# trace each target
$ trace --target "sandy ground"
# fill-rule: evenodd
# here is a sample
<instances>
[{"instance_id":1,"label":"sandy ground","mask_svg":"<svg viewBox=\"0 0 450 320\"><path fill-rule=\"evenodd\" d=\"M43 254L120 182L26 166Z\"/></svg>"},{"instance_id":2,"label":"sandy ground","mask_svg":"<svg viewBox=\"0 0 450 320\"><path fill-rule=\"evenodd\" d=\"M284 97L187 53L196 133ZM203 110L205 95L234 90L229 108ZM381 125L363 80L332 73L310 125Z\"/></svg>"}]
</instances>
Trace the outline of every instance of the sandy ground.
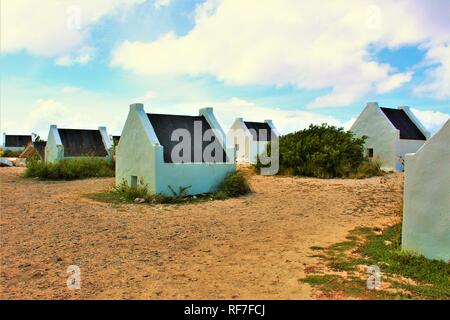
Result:
<instances>
[{"instance_id":1,"label":"sandy ground","mask_svg":"<svg viewBox=\"0 0 450 320\"><path fill-rule=\"evenodd\" d=\"M398 222L400 218L403 176L399 174L362 180L326 180L303 178L251 176L250 180L254 193L241 198L184 205L119 205L97 202L82 195L102 191L113 183L113 179L97 179L67 182L41 182L21 179L22 168L0 168L0 192L1 209L0 222L1 244L0 297L6 299L235 299L309 299L319 296L307 285L298 281L305 276L304 268L317 264L310 246L326 246L344 240L347 232L358 226L381 227ZM68 265L78 265L81 270L81 291L71 291L66 287Z\"/></svg>"}]
</instances>

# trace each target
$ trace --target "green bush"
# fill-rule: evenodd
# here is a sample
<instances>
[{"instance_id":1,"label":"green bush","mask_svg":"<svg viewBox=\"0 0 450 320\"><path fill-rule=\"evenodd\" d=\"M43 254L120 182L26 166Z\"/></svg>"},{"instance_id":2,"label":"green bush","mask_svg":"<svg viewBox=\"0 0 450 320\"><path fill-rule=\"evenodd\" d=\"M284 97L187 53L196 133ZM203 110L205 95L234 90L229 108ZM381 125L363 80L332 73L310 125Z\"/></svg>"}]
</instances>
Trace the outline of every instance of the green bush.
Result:
<instances>
[{"instance_id":1,"label":"green bush","mask_svg":"<svg viewBox=\"0 0 450 320\"><path fill-rule=\"evenodd\" d=\"M289 172L295 175L316 177L323 178L346 177L356 173L365 160L363 154L365 138L367 137L355 138L351 132L340 128L324 124L320 126L312 125L307 129L299 131L280 137L279 143L280 149L280 172Z\"/></svg>"},{"instance_id":2,"label":"green bush","mask_svg":"<svg viewBox=\"0 0 450 320\"><path fill-rule=\"evenodd\" d=\"M360 179L363 178L367 178L375 176L380 176L384 174L384 173L381 169L381 161L378 158L374 159L365 159L358 167L356 171L356 173L353 173L348 177Z\"/></svg>"},{"instance_id":3,"label":"green bush","mask_svg":"<svg viewBox=\"0 0 450 320\"><path fill-rule=\"evenodd\" d=\"M1 157L6 157L15 158L19 157L22 152L23 151L16 151L6 150L2 150L1 153Z\"/></svg>"},{"instance_id":4,"label":"green bush","mask_svg":"<svg viewBox=\"0 0 450 320\"><path fill-rule=\"evenodd\" d=\"M27 165L25 173L25 177L36 178L43 180L71 180L98 177L113 177L115 173L115 169L113 161L101 158L89 157L84 158L68 159L52 164L43 162L36 159L31 159L27 161Z\"/></svg>"},{"instance_id":5,"label":"green bush","mask_svg":"<svg viewBox=\"0 0 450 320\"><path fill-rule=\"evenodd\" d=\"M218 189L214 195L215 198L219 199L223 199L232 197L236 197L250 193L251 189L249 185L245 176L241 172L237 171L226 175L223 181L219 184Z\"/></svg>"}]
</instances>

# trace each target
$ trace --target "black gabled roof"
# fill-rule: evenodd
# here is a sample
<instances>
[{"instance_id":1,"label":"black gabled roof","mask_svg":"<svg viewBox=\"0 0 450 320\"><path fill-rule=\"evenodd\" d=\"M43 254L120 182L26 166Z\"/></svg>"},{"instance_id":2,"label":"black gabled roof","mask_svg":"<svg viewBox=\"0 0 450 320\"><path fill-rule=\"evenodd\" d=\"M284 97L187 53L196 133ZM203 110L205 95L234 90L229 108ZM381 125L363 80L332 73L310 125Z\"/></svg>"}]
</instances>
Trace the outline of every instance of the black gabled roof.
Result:
<instances>
[{"instance_id":1,"label":"black gabled roof","mask_svg":"<svg viewBox=\"0 0 450 320\"><path fill-rule=\"evenodd\" d=\"M67 157L93 156L100 157L106 157L108 153L104 144L101 134L99 130L71 129L58 129L62 144L64 147L64 156Z\"/></svg>"},{"instance_id":2,"label":"black gabled roof","mask_svg":"<svg viewBox=\"0 0 450 320\"><path fill-rule=\"evenodd\" d=\"M5 135L5 147L19 147L24 148L28 146L32 142L32 138L31 135Z\"/></svg>"},{"instance_id":3,"label":"black gabled roof","mask_svg":"<svg viewBox=\"0 0 450 320\"><path fill-rule=\"evenodd\" d=\"M173 148L181 142L179 141L171 141L172 133L177 129L187 129L191 136L191 162L200 162L194 159L194 123L197 121L201 122L202 137L207 130L211 129L211 127L204 116L191 116L179 115L159 114L155 114L147 114L149 120L153 128L160 143L164 148L164 162L169 163L173 163L171 155ZM220 154L212 154L213 157L217 158L217 162L229 162L224 149L220 146ZM202 141L202 162L207 162L203 158L203 152L207 146L213 142L217 138L214 134L212 141L205 141L200 137Z\"/></svg>"},{"instance_id":4,"label":"black gabled roof","mask_svg":"<svg viewBox=\"0 0 450 320\"><path fill-rule=\"evenodd\" d=\"M426 140L426 137L424 135L409 117L402 109L398 109L384 108L380 108L390 121L400 132L400 139L421 140Z\"/></svg>"},{"instance_id":5,"label":"black gabled roof","mask_svg":"<svg viewBox=\"0 0 450 320\"><path fill-rule=\"evenodd\" d=\"M271 128L268 123L264 122L249 122L245 121L244 123L251 133L254 141L270 141L272 132ZM261 130L266 130L264 131Z\"/></svg>"},{"instance_id":6,"label":"black gabled roof","mask_svg":"<svg viewBox=\"0 0 450 320\"><path fill-rule=\"evenodd\" d=\"M36 142L37 141L33 142L33 146L35 149L39 157L43 160L45 160L45 153L46 141L40 141Z\"/></svg>"}]
</instances>

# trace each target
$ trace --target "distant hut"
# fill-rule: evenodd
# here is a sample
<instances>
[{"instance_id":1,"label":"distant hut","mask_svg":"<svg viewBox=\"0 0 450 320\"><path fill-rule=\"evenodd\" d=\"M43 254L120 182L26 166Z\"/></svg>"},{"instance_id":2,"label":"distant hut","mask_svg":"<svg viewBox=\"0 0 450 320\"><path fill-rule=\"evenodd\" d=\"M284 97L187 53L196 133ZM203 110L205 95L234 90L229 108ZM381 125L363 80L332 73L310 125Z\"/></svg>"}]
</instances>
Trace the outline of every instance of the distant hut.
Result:
<instances>
[{"instance_id":1,"label":"distant hut","mask_svg":"<svg viewBox=\"0 0 450 320\"><path fill-rule=\"evenodd\" d=\"M112 146L105 127L100 127L96 130L78 129L62 129L57 127L56 125L51 125L45 149L45 161L51 163L57 162L66 159L84 157L92 157L109 158L112 153Z\"/></svg>"},{"instance_id":2,"label":"distant hut","mask_svg":"<svg viewBox=\"0 0 450 320\"><path fill-rule=\"evenodd\" d=\"M227 173L235 171L234 155L232 149L227 149L224 133L214 115L212 108L200 109L198 116L145 113L143 104L132 104L116 152L116 183L119 184L125 181L131 186L136 186L140 182L146 185L151 193L161 193L172 195L172 190L177 192L182 188L187 188L187 194L200 194L214 191ZM184 134L188 138L178 136L178 132ZM173 159L179 155L180 159ZM183 144L185 148L179 148Z\"/></svg>"},{"instance_id":3,"label":"distant hut","mask_svg":"<svg viewBox=\"0 0 450 320\"><path fill-rule=\"evenodd\" d=\"M3 143L2 147L3 151L20 152L22 152L26 147L32 143L32 136L30 135L9 135L5 133L3 133Z\"/></svg>"},{"instance_id":4,"label":"distant hut","mask_svg":"<svg viewBox=\"0 0 450 320\"><path fill-rule=\"evenodd\" d=\"M259 156L264 153L268 144L271 140L279 137L279 133L271 120L266 120L263 122L256 122L244 121L243 118L237 118L229 130L227 138L228 139L228 143L234 147L236 151L236 159L238 162L251 163L255 164Z\"/></svg>"},{"instance_id":5,"label":"distant hut","mask_svg":"<svg viewBox=\"0 0 450 320\"><path fill-rule=\"evenodd\" d=\"M24 158L29 159L36 156L41 160L45 160L45 151L46 141L34 141L26 147L24 151L20 154L19 158Z\"/></svg>"},{"instance_id":6,"label":"distant hut","mask_svg":"<svg viewBox=\"0 0 450 320\"><path fill-rule=\"evenodd\" d=\"M428 258L450 261L450 120L447 120L444 126L414 154L406 155L404 191L404 199L402 235L402 248L424 255Z\"/></svg>"},{"instance_id":7,"label":"distant hut","mask_svg":"<svg viewBox=\"0 0 450 320\"><path fill-rule=\"evenodd\" d=\"M365 155L369 158L379 158L382 163L382 168L386 170L391 170L399 172L403 171L405 154L415 152L423 145L430 135L419 121L413 114L408 107L400 107L396 109L380 107L376 103L368 103L353 125L350 130L358 137L364 136L368 137L365 144Z\"/></svg>"}]
</instances>

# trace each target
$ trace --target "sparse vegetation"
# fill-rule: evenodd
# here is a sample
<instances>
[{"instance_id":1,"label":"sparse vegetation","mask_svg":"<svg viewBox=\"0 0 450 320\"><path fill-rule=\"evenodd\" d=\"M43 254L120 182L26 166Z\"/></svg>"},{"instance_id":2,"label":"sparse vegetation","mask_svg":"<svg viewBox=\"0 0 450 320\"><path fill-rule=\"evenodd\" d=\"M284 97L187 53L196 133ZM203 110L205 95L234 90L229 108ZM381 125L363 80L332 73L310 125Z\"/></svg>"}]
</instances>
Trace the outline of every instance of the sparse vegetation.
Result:
<instances>
[{"instance_id":1,"label":"sparse vegetation","mask_svg":"<svg viewBox=\"0 0 450 320\"><path fill-rule=\"evenodd\" d=\"M367 178L375 176L380 176L384 175L384 173L381 169L381 160L377 158L373 159L365 159L358 167L355 173L350 173L349 176L351 178L361 179L362 178Z\"/></svg>"},{"instance_id":2,"label":"sparse vegetation","mask_svg":"<svg viewBox=\"0 0 450 320\"><path fill-rule=\"evenodd\" d=\"M52 164L41 161L35 158L28 160L24 176L28 178L37 178L41 180L70 180L90 178L109 177L113 177L115 173L115 166L113 161L101 158L89 157L83 158L66 159L62 161Z\"/></svg>"},{"instance_id":3,"label":"sparse vegetation","mask_svg":"<svg viewBox=\"0 0 450 320\"><path fill-rule=\"evenodd\" d=\"M172 186L168 186L172 193L170 196L163 194L154 194L148 191L148 186L141 180L136 187L132 187L125 181L105 192L97 194L87 195L92 199L106 202L123 203L131 203L135 202L153 204L178 204L183 203L213 200L223 200L228 198L240 196L252 192L245 177L241 172L234 172L227 175L219 186L216 192L201 194L193 196L188 195L188 190L192 186L180 187L178 191L174 190Z\"/></svg>"},{"instance_id":4,"label":"sparse vegetation","mask_svg":"<svg viewBox=\"0 0 450 320\"><path fill-rule=\"evenodd\" d=\"M347 238L351 240L335 244L325 249L320 257L324 260L332 272L346 272L347 276L343 277L338 275L316 274L309 275L302 281L318 287L326 295L332 295L338 292L343 292L348 296L352 297L382 299L394 298L401 299L408 298L423 299L450 299L450 265L442 261L429 260L422 256L406 252L401 249L401 225L396 225L385 230L380 234L369 228L357 228ZM378 265L383 275L382 280L389 283L390 290L367 290L365 279L367 274L362 273L358 266L369 266ZM313 246L312 251L317 249Z\"/></svg>"},{"instance_id":5,"label":"sparse vegetation","mask_svg":"<svg viewBox=\"0 0 450 320\"><path fill-rule=\"evenodd\" d=\"M172 203L172 204L188 202L190 200L186 193L189 187L181 188L178 193L171 188L173 195L169 196L162 194L153 194L148 191L148 186L141 181L139 183L136 187L129 186L127 182L123 180L123 182L102 193L88 195L89 198L100 201L118 203L132 203L139 199L139 203L164 204Z\"/></svg>"},{"instance_id":6,"label":"sparse vegetation","mask_svg":"<svg viewBox=\"0 0 450 320\"><path fill-rule=\"evenodd\" d=\"M305 176L323 178L364 178L373 176L382 175L381 164L379 160L366 159L363 154L365 138L367 137L355 138L351 132L340 128L324 124L320 126L312 125L309 128L282 136L279 141L280 167L279 174L284 175ZM255 166L256 171L259 172L262 165L259 161Z\"/></svg>"},{"instance_id":7,"label":"sparse vegetation","mask_svg":"<svg viewBox=\"0 0 450 320\"><path fill-rule=\"evenodd\" d=\"M6 157L15 158L19 157L22 152L20 151L3 150L0 150L0 156L2 157Z\"/></svg>"},{"instance_id":8,"label":"sparse vegetation","mask_svg":"<svg viewBox=\"0 0 450 320\"><path fill-rule=\"evenodd\" d=\"M251 189L249 185L245 176L241 172L237 171L238 172L228 173L222 182L218 187L218 189L213 196L217 199L224 199L234 197L236 197L250 193Z\"/></svg>"}]
</instances>

